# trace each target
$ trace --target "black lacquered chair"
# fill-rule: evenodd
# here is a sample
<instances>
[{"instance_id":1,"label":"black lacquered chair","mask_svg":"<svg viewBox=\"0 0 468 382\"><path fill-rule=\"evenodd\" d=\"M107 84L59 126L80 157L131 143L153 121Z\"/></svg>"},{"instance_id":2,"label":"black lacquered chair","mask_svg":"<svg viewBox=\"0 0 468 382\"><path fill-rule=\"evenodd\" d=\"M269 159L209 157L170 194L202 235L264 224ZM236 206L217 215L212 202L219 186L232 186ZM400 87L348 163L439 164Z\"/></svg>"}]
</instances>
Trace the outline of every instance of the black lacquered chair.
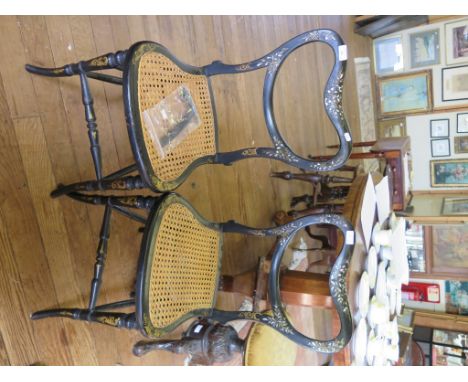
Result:
<instances>
[{"instance_id":1,"label":"black lacquered chair","mask_svg":"<svg viewBox=\"0 0 468 382\"><path fill-rule=\"evenodd\" d=\"M331 353L339 351L348 343L352 334L352 319L347 297L346 280L353 244L347 241L342 248L329 277L330 293L336 306L341 323L341 329L337 337L331 340L318 340L307 337L296 330L287 317L280 299L279 273L281 260L288 244L299 230L310 225L327 224L336 226L347 239L354 234L353 228L346 219L339 215L330 214L312 215L300 218L282 226L264 229L254 229L231 221L224 223L214 223L206 221L181 197L173 192L158 197L86 195L74 192L69 195L78 201L106 206L94 275L87 309L74 308L70 309L61 308L33 313L32 320L50 317L63 317L101 323L121 328L138 329L144 336L155 339L164 337L186 320L196 317L222 323L240 319L262 323L271 327L298 344L318 352ZM259 236L275 236L279 238L273 252L268 280L268 294L273 314L266 314L253 311L222 311L214 308L220 272L224 234L239 234ZM147 217L140 216L140 221L145 223L136 278L135 297L128 300L102 305L97 304L107 250L111 210L129 207L150 210ZM114 309L135 306L135 311L131 313L118 313Z\"/></svg>"},{"instance_id":2,"label":"black lacquered chair","mask_svg":"<svg viewBox=\"0 0 468 382\"><path fill-rule=\"evenodd\" d=\"M26 64L26 69L31 73L53 77L80 75L82 95L96 176L95 180L60 187L51 195L56 196L73 192L112 189L148 188L161 192L173 190L182 183L194 168L205 163L229 164L242 159L259 157L279 160L301 169L313 171L333 171L344 165L351 151L351 136L342 110L342 93L346 62L346 46L339 35L332 30L316 29L299 35L259 59L238 65L228 65L218 61L202 67L196 67L182 63L160 44L147 41L135 43L128 50L111 53L92 59L56 68L42 68ZM294 153L283 139L276 125L273 107L273 89L277 75L283 62L297 48L312 42L326 43L334 53L335 61L324 90L323 101L326 112L334 127L341 143L335 156L326 160L305 159ZM272 141L272 147L245 148L230 152L219 152L215 106L210 86L210 78L214 75L243 73L260 69L266 69L263 93L263 104L266 126ZM135 163L110 175L102 174L100 149L96 119L88 78L99 80L122 86L126 120ZM142 113L157 104L181 85L186 85L192 96L201 121L200 126L193 131L177 146L162 158L151 139ZM123 72L122 78L100 72L107 69L117 69ZM133 177L128 175L135 171L139 174Z\"/></svg>"}]
</instances>

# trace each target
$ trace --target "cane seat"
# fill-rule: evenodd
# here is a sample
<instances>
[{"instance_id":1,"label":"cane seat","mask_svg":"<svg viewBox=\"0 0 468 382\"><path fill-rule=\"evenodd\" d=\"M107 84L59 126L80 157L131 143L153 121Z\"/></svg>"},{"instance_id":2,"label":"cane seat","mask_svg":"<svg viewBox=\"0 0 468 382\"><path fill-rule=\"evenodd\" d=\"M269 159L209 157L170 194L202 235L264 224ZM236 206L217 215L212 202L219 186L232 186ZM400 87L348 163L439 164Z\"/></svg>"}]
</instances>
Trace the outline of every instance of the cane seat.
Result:
<instances>
[{"instance_id":1,"label":"cane seat","mask_svg":"<svg viewBox=\"0 0 468 382\"><path fill-rule=\"evenodd\" d=\"M163 182L175 181L197 158L216 154L214 115L207 77L200 74L192 74L184 71L165 55L156 51L159 46L154 43L146 43L144 47L148 49L130 69L137 74L134 81L138 89L138 106L144 142L144 147L140 148L145 151L148 157L155 176ZM162 158L150 137L147 125L143 117L143 112L153 107L182 85L189 89L201 121L200 126L186 136L184 140Z\"/></svg>"},{"instance_id":2,"label":"cane seat","mask_svg":"<svg viewBox=\"0 0 468 382\"><path fill-rule=\"evenodd\" d=\"M143 263L140 275L143 288L143 292L140 299L143 306L142 319L145 324L145 334L154 337L159 337L200 310L209 310L214 307L219 273L222 238L221 232L214 227L204 223L201 217L181 198L173 194L154 210L153 222L148 228L146 237L143 242L142 251Z\"/></svg>"}]
</instances>

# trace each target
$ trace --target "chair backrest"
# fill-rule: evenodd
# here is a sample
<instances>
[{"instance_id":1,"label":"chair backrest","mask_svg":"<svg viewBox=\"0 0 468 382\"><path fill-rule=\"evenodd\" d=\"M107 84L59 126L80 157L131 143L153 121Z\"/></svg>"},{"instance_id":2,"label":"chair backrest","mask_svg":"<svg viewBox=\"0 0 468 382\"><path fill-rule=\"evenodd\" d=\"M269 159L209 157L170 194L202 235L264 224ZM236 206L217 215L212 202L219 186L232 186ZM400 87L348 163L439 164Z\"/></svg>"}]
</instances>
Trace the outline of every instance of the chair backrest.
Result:
<instances>
[{"instance_id":1,"label":"chair backrest","mask_svg":"<svg viewBox=\"0 0 468 382\"><path fill-rule=\"evenodd\" d=\"M127 52L123 78L125 110L132 147L141 174L149 187L161 191L170 191L180 185L195 167L207 163L216 163L229 164L238 160L259 157L279 160L298 168L317 171L331 171L340 168L347 160L351 151L351 135L342 109L342 98L343 84L346 65L346 46L341 38L336 32L326 29L318 29L298 35L263 57L243 64L229 65L217 61L203 67L196 67L182 63L163 46L157 43L145 41L134 44ZM339 138L340 146L335 156L326 160L312 160L303 158L293 152L281 135L276 124L273 107L273 90L277 75L283 62L295 50L302 46L314 42L323 42L333 49L335 62L325 87L323 103L327 114L333 125ZM209 78L214 75L243 73L266 68L266 73L263 92L263 104L266 126L272 141L272 147L241 148L235 151L222 153L218 151L216 117ZM182 142L164 157L155 149L142 113L162 100L180 85L186 85L191 93L201 121L200 126L189 134Z\"/></svg>"},{"instance_id":2,"label":"chair backrest","mask_svg":"<svg viewBox=\"0 0 468 382\"><path fill-rule=\"evenodd\" d=\"M222 228L224 232L240 233L258 236L269 236L274 235L280 237L273 252L268 282L268 290L273 316L262 313L252 312L230 312L214 310L212 318L224 323L235 319L248 319L265 324L275 329L297 343L312 350L324 353L333 353L342 349L351 339L353 328L353 322L347 294L347 275L354 246L354 228L343 216L334 214L318 214L303 217L281 226L273 228L260 230L251 228L232 222L225 223ZM319 340L308 337L296 330L287 317L281 301L279 280L280 264L286 248L289 243L300 230L309 226L319 224L325 224L337 227L342 233L345 239L344 244L332 268L329 278L330 293L336 308L341 324L340 332L336 337L330 340Z\"/></svg>"}]
</instances>

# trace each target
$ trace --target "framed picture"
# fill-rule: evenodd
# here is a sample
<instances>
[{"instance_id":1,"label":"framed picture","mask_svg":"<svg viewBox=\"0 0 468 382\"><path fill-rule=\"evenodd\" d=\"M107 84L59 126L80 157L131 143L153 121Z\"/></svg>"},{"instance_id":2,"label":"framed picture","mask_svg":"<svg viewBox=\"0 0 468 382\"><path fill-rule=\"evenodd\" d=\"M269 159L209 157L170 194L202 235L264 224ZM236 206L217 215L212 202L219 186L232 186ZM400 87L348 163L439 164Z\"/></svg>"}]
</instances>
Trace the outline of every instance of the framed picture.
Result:
<instances>
[{"instance_id":1,"label":"framed picture","mask_svg":"<svg viewBox=\"0 0 468 382\"><path fill-rule=\"evenodd\" d=\"M453 225L447 224L441 224L439 225L424 225L424 232L425 269L424 272L411 272L411 278L454 280L468 280L468 246L459 244L468 242L468 225L464 224Z\"/></svg>"},{"instance_id":2,"label":"framed picture","mask_svg":"<svg viewBox=\"0 0 468 382\"><path fill-rule=\"evenodd\" d=\"M431 153L432 157L443 157L450 156L450 142L448 138L444 138L442 139L432 139L431 142Z\"/></svg>"},{"instance_id":3,"label":"framed picture","mask_svg":"<svg viewBox=\"0 0 468 382\"><path fill-rule=\"evenodd\" d=\"M439 64L440 60L439 30L439 29L410 34L410 41L411 63L411 68L416 68Z\"/></svg>"},{"instance_id":4,"label":"framed picture","mask_svg":"<svg viewBox=\"0 0 468 382\"><path fill-rule=\"evenodd\" d=\"M385 77L381 77L377 78L377 94L379 115L381 118L432 111L432 91L431 70L423 71Z\"/></svg>"},{"instance_id":5,"label":"framed picture","mask_svg":"<svg viewBox=\"0 0 468 382\"><path fill-rule=\"evenodd\" d=\"M406 130L406 118L397 118L381 120L378 122L378 126L377 133L378 138L402 137L407 135Z\"/></svg>"},{"instance_id":6,"label":"framed picture","mask_svg":"<svg viewBox=\"0 0 468 382\"><path fill-rule=\"evenodd\" d=\"M442 210L441 214L446 216L461 215L468 215L468 197L448 197L443 199Z\"/></svg>"},{"instance_id":7,"label":"framed picture","mask_svg":"<svg viewBox=\"0 0 468 382\"><path fill-rule=\"evenodd\" d=\"M433 257L432 267L441 272L446 272L467 273L468 269L468 246L459 244L468 242L468 225L444 225L435 225L432 227Z\"/></svg>"},{"instance_id":8,"label":"framed picture","mask_svg":"<svg viewBox=\"0 0 468 382\"><path fill-rule=\"evenodd\" d=\"M468 113L458 113L457 116L457 133L468 133Z\"/></svg>"},{"instance_id":9,"label":"framed picture","mask_svg":"<svg viewBox=\"0 0 468 382\"><path fill-rule=\"evenodd\" d=\"M431 138L445 137L449 137L449 119L438 119L436 120L431 120L430 122Z\"/></svg>"},{"instance_id":10,"label":"framed picture","mask_svg":"<svg viewBox=\"0 0 468 382\"><path fill-rule=\"evenodd\" d=\"M411 272L425 272L426 270L425 258L424 243L424 226L420 224L413 224L408 227L405 232L405 236L408 254L408 259L409 267Z\"/></svg>"},{"instance_id":11,"label":"framed picture","mask_svg":"<svg viewBox=\"0 0 468 382\"><path fill-rule=\"evenodd\" d=\"M375 71L378 75L388 74L399 71L403 69L403 52L401 34L374 40L373 44Z\"/></svg>"},{"instance_id":12,"label":"framed picture","mask_svg":"<svg viewBox=\"0 0 468 382\"><path fill-rule=\"evenodd\" d=\"M459 187L468 186L468 159L453 159L449 160L434 160L430 161L431 185L433 187Z\"/></svg>"},{"instance_id":13,"label":"framed picture","mask_svg":"<svg viewBox=\"0 0 468 382\"><path fill-rule=\"evenodd\" d=\"M449 313L468 316L468 282L464 281L445 280L445 287L446 312ZM454 345L461 344L460 338L462 334L465 338L465 347L468 340L468 335L460 333L440 330L434 330L434 342L442 342L445 346L443 347L441 356L447 358L447 351L450 345ZM461 360L466 357L463 351L456 356L461 356ZM458 349L454 349L452 348L450 353ZM451 366L455 362L450 362ZM436 334L438 334L438 338L436 338ZM460 364L464 366L464 363Z\"/></svg>"},{"instance_id":14,"label":"framed picture","mask_svg":"<svg viewBox=\"0 0 468 382\"><path fill-rule=\"evenodd\" d=\"M455 137L454 138L454 147L455 147L454 151L457 155L458 154L468 153L468 136L457 136Z\"/></svg>"},{"instance_id":15,"label":"framed picture","mask_svg":"<svg viewBox=\"0 0 468 382\"><path fill-rule=\"evenodd\" d=\"M464 100L468 99L468 65L463 66L451 67L442 69L442 101L449 101Z\"/></svg>"},{"instance_id":16,"label":"framed picture","mask_svg":"<svg viewBox=\"0 0 468 382\"><path fill-rule=\"evenodd\" d=\"M446 48L446 57L447 65L457 64L464 62L468 62L468 19L464 19L462 20L445 24Z\"/></svg>"}]
</instances>

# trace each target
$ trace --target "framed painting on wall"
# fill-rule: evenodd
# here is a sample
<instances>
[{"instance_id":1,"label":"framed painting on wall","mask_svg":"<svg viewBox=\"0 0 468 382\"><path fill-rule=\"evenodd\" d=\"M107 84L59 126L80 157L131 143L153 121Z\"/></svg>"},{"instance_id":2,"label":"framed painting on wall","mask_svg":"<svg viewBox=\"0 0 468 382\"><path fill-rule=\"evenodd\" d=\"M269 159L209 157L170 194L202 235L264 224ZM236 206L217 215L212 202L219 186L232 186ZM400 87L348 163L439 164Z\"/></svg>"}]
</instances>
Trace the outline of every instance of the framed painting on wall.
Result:
<instances>
[{"instance_id":1,"label":"framed painting on wall","mask_svg":"<svg viewBox=\"0 0 468 382\"><path fill-rule=\"evenodd\" d=\"M396 118L380 120L378 123L377 138L403 137L407 135L406 130L406 118Z\"/></svg>"},{"instance_id":2,"label":"framed painting on wall","mask_svg":"<svg viewBox=\"0 0 468 382\"><path fill-rule=\"evenodd\" d=\"M376 74L380 75L393 73L403 69L403 57L402 40L400 34L392 36L374 40L373 46L375 69Z\"/></svg>"},{"instance_id":3,"label":"framed painting on wall","mask_svg":"<svg viewBox=\"0 0 468 382\"><path fill-rule=\"evenodd\" d=\"M468 282L456 281L451 281L447 280L445 283L446 297L446 311L449 313L463 315L468 316Z\"/></svg>"},{"instance_id":4,"label":"framed painting on wall","mask_svg":"<svg viewBox=\"0 0 468 382\"><path fill-rule=\"evenodd\" d=\"M447 197L443 199L442 210L442 215L447 216L461 215L462 216L468 216L468 197Z\"/></svg>"},{"instance_id":5,"label":"framed painting on wall","mask_svg":"<svg viewBox=\"0 0 468 382\"><path fill-rule=\"evenodd\" d=\"M464 273L468 272L468 245L459 245L462 243L468 243L468 226L464 225L436 225L432 227L432 268L442 273L444 272L451 273Z\"/></svg>"},{"instance_id":6,"label":"framed painting on wall","mask_svg":"<svg viewBox=\"0 0 468 382\"><path fill-rule=\"evenodd\" d=\"M463 66L451 67L442 69L442 101L447 101L468 100L468 65Z\"/></svg>"},{"instance_id":7,"label":"framed painting on wall","mask_svg":"<svg viewBox=\"0 0 468 382\"><path fill-rule=\"evenodd\" d=\"M411 114L432 111L432 89L431 70L426 71L422 71L405 74L377 78L377 94L379 115L381 118Z\"/></svg>"},{"instance_id":8,"label":"framed painting on wall","mask_svg":"<svg viewBox=\"0 0 468 382\"><path fill-rule=\"evenodd\" d=\"M449 119L438 119L434 120L430 120L430 134L431 138L448 137L449 137Z\"/></svg>"},{"instance_id":9,"label":"framed painting on wall","mask_svg":"<svg viewBox=\"0 0 468 382\"><path fill-rule=\"evenodd\" d=\"M457 133L468 133L468 113L458 113L457 116Z\"/></svg>"},{"instance_id":10,"label":"framed painting on wall","mask_svg":"<svg viewBox=\"0 0 468 382\"><path fill-rule=\"evenodd\" d=\"M457 64L463 62L468 62L468 19L464 19L462 20L445 24L446 48L446 57L447 65Z\"/></svg>"},{"instance_id":11,"label":"framed painting on wall","mask_svg":"<svg viewBox=\"0 0 468 382\"><path fill-rule=\"evenodd\" d=\"M450 142L448 138L443 138L441 139L432 139L431 142L431 153L432 157L445 157L450 156Z\"/></svg>"},{"instance_id":12,"label":"framed painting on wall","mask_svg":"<svg viewBox=\"0 0 468 382\"><path fill-rule=\"evenodd\" d=\"M439 29L410 34L410 41L411 63L411 68L416 68L439 64L440 60L439 33Z\"/></svg>"},{"instance_id":13,"label":"framed painting on wall","mask_svg":"<svg viewBox=\"0 0 468 382\"><path fill-rule=\"evenodd\" d=\"M458 154L468 153L468 136L456 136L455 138L454 136L454 141L455 153Z\"/></svg>"},{"instance_id":14,"label":"framed painting on wall","mask_svg":"<svg viewBox=\"0 0 468 382\"><path fill-rule=\"evenodd\" d=\"M411 278L435 279L454 280L468 280L468 245L460 245L460 243L468 243L468 225L464 224L438 224L436 225L424 225L424 247L425 259L424 257L425 268L423 272L411 272Z\"/></svg>"},{"instance_id":15,"label":"framed painting on wall","mask_svg":"<svg viewBox=\"0 0 468 382\"><path fill-rule=\"evenodd\" d=\"M434 160L430 161L431 187L468 187L468 159L452 159L450 160Z\"/></svg>"}]
</instances>

